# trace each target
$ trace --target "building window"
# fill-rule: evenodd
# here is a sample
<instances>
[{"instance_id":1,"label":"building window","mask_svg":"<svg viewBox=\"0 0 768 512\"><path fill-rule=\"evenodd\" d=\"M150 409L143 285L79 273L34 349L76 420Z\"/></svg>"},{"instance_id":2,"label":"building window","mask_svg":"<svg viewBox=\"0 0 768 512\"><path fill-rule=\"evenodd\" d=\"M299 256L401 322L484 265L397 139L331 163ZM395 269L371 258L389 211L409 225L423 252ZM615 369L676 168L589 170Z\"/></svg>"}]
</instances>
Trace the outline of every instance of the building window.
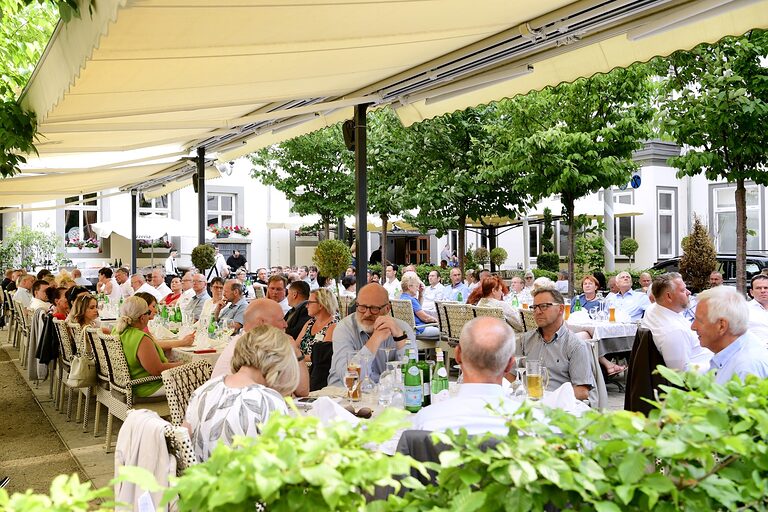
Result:
<instances>
[{"instance_id":1,"label":"building window","mask_svg":"<svg viewBox=\"0 0 768 512\"><path fill-rule=\"evenodd\" d=\"M617 256L621 255L620 246L621 241L627 238L634 238L634 221L633 217L622 217L614 219L615 223L615 230L614 234L615 244L615 252ZM620 192L614 191L613 196L614 203L627 204L633 204L633 192L631 191Z\"/></svg>"},{"instance_id":2,"label":"building window","mask_svg":"<svg viewBox=\"0 0 768 512\"><path fill-rule=\"evenodd\" d=\"M712 186L713 222L713 228L716 250L720 252L732 253L736 251L736 222L735 199L735 186ZM760 217L761 205L761 197L759 189L756 185L746 185L747 242L747 250L760 250L760 243L761 221ZM750 235L751 231L756 235Z\"/></svg>"},{"instance_id":3,"label":"building window","mask_svg":"<svg viewBox=\"0 0 768 512\"><path fill-rule=\"evenodd\" d=\"M540 251L539 225L529 225L529 257L534 260L538 255Z\"/></svg>"},{"instance_id":4,"label":"building window","mask_svg":"<svg viewBox=\"0 0 768 512\"><path fill-rule=\"evenodd\" d=\"M212 193L207 195L207 226L217 225L220 226L231 226L235 225L236 199L236 194L216 194Z\"/></svg>"},{"instance_id":5,"label":"building window","mask_svg":"<svg viewBox=\"0 0 768 512\"><path fill-rule=\"evenodd\" d=\"M143 192L139 197L139 206L138 210L139 216L144 216L152 214L166 217L170 217L170 197L168 194L152 199L145 198Z\"/></svg>"},{"instance_id":6,"label":"building window","mask_svg":"<svg viewBox=\"0 0 768 512\"><path fill-rule=\"evenodd\" d=\"M670 258L676 255L677 249L677 189L659 187L657 190L657 221L658 243L658 259Z\"/></svg>"},{"instance_id":7,"label":"building window","mask_svg":"<svg viewBox=\"0 0 768 512\"><path fill-rule=\"evenodd\" d=\"M96 193L69 197L65 199L64 220L65 218L65 241L69 242L76 239L78 240L99 239L92 227L93 224L99 221L99 201Z\"/></svg>"}]
</instances>

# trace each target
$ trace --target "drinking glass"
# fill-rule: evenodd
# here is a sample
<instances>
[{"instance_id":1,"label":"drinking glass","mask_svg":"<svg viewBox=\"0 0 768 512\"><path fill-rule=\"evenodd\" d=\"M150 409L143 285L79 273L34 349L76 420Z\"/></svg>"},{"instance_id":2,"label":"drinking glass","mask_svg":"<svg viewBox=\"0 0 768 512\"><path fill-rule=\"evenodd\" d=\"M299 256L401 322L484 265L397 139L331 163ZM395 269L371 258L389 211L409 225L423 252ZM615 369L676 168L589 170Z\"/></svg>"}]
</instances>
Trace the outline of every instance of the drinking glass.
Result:
<instances>
[{"instance_id":1,"label":"drinking glass","mask_svg":"<svg viewBox=\"0 0 768 512\"><path fill-rule=\"evenodd\" d=\"M365 395L372 395L376 390L376 385L374 381L370 377L372 370L372 359L370 354L366 352L361 352L362 369L364 367L365 376L362 381L360 385L360 392Z\"/></svg>"},{"instance_id":2,"label":"drinking glass","mask_svg":"<svg viewBox=\"0 0 768 512\"><path fill-rule=\"evenodd\" d=\"M528 396L531 400L539 400L543 398L544 390L548 384L549 377L547 369L542 364L542 360L531 360L533 359L525 361L525 383Z\"/></svg>"},{"instance_id":3,"label":"drinking glass","mask_svg":"<svg viewBox=\"0 0 768 512\"><path fill-rule=\"evenodd\" d=\"M390 362L387 362L387 368L380 376L378 390L378 404L383 407L389 407L392 403L396 390L399 386L397 380L398 376L397 369L399 365L399 361L394 361Z\"/></svg>"},{"instance_id":4,"label":"drinking glass","mask_svg":"<svg viewBox=\"0 0 768 512\"><path fill-rule=\"evenodd\" d=\"M350 406L352 403L360 400L359 385L360 380L358 371L354 369L348 369L345 374L344 379L344 384L347 391L347 396Z\"/></svg>"},{"instance_id":5,"label":"drinking glass","mask_svg":"<svg viewBox=\"0 0 768 512\"><path fill-rule=\"evenodd\" d=\"M517 398L524 399L527 397L526 388L524 384L525 372L526 356L521 356L516 358L516 366L515 370L516 374L516 379L514 384L513 382L513 396Z\"/></svg>"},{"instance_id":6,"label":"drinking glass","mask_svg":"<svg viewBox=\"0 0 768 512\"><path fill-rule=\"evenodd\" d=\"M359 384L361 380L362 365L362 361L360 353L354 352L348 356L347 363L347 370L348 374L351 372L355 372L357 376L357 384L354 389L351 395L351 399L355 401L360 401L360 388ZM348 390L350 388L347 386Z\"/></svg>"}]
</instances>

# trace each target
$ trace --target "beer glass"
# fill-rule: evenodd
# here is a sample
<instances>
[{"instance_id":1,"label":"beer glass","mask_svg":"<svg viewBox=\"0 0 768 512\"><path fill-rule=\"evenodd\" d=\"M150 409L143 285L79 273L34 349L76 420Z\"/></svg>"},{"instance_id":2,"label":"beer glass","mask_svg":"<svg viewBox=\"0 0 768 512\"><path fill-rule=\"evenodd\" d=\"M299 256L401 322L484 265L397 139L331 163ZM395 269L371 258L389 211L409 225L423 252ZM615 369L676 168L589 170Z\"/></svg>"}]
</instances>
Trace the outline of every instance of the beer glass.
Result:
<instances>
[{"instance_id":1,"label":"beer glass","mask_svg":"<svg viewBox=\"0 0 768 512\"><path fill-rule=\"evenodd\" d=\"M571 301L569 298L565 298L564 301L564 320L568 320L570 315L571 305Z\"/></svg>"},{"instance_id":2,"label":"beer glass","mask_svg":"<svg viewBox=\"0 0 768 512\"><path fill-rule=\"evenodd\" d=\"M543 398L544 390L548 384L549 375L547 369L542 364L542 360L526 359L525 366L525 381L528 397L532 400L539 400Z\"/></svg>"},{"instance_id":3,"label":"beer glass","mask_svg":"<svg viewBox=\"0 0 768 512\"><path fill-rule=\"evenodd\" d=\"M344 384L347 391L347 397L351 405L354 401L355 402L360 400L360 392L359 388L360 378L359 372L353 369L352 370L348 369L344 377Z\"/></svg>"},{"instance_id":4,"label":"beer glass","mask_svg":"<svg viewBox=\"0 0 768 512\"><path fill-rule=\"evenodd\" d=\"M359 401L361 397L359 384L361 380L362 364L360 353L356 352L349 355L347 362L347 373L345 376L345 385L349 393L349 397L351 401ZM357 377L354 389L347 385L347 378L351 373L355 373Z\"/></svg>"}]
</instances>

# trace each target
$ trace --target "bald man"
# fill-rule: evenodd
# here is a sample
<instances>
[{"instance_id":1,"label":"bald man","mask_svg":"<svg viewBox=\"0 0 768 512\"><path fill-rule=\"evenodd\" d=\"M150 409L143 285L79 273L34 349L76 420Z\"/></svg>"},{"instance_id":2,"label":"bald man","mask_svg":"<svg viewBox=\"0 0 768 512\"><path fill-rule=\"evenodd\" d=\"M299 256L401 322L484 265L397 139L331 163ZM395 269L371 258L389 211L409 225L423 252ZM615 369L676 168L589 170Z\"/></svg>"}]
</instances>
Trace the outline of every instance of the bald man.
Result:
<instances>
[{"instance_id":1,"label":"bald man","mask_svg":"<svg viewBox=\"0 0 768 512\"><path fill-rule=\"evenodd\" d=\"M343 386L343 377L346 372L348 356L357 351L371 358L371 379L378 384L379 375L386 369L386 353L380 349L385 347L397 349L389 353L389 360L402 360L406 346L416 349L414 332L406 323L391 316L390 312L391 308L388 291L381 285L376 283L368 283L359 291L357 298L357 308L355 314L350 314L339 322L333 332L333 353L328 382L329 386Z\"/></svg>"},{"instance_id":2,"label":"bald man","mask_svg":"<svg viewBox=\"0 0 768 512\"><path fill-rule=\"evenodd\" d=\"M271 325L283 331L287 325L283 317L282 309L278 303L270 299L262 298L251 301L246 310L243 319L244 323L243 333L261 325ZM236 336L230 340L217 361L211 375L211 379L224 375L231 374L231 363L237 339ZM300 383L294 392L295 396L307 396L309 392L309 372L306 364L299 364L300 372ZM298 349L294 349L298 359L303 361L304 356Z\"/></svg>"}]
</instances>

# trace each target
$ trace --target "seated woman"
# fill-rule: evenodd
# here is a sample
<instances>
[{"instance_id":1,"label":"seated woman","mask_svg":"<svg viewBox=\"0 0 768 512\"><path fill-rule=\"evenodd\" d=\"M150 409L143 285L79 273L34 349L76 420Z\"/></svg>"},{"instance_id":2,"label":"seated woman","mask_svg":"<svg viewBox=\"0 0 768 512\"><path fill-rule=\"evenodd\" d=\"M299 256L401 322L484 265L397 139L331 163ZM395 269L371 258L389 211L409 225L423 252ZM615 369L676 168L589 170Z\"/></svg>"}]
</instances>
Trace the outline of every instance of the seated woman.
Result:
<instances>
[{"instance_id":1,"label":"seated woman","mask_svg":"<svg viewBox=\"0 0 768 512\"><path fill-rule=\"evenodd\" d=\"M258 436L260 430L259 425L267 421L272 413L289 413L283 397L290 395L299 383L299 368L290 337L278 328L262 324L240 336L236 342L232 363L232 374L213 378L192 393L185 415L185 426L190 430L192 443L199 459L206 460L219 441L230 445L234 435ZM222 422L226 422L226 427L221 429ZM221 404L231 404L225 408Z\"/></svg>"},{"instance_id":2,"label":"seated woman","mask_svg":"<svg viewBox=\"0 0 768 512\"><path fill-rule=\"evenodd\" d=\"M410 300L413 310L416 329L416 334L431 337L436 337L440 335L439 327L435 326L419 327L429 323L437 323L438 320L424 311L418 298L419 292L422 284L417 276L413 274L405 274L401 280L402 292L400 299L406 300Z\"/></svg>"},{"instance_id":3,"label":"seated woman","mask_svg":"<svg viewBox=\"0 0 768 512\"><path fill-rule=\"evenodd\" d=\"M572 312L577 300L580 304L582 309L588 312L591 308L600 306L600 303L597 297L597 292L599 285L597 278L591 275L587 275L582 278L581 286L584 293L577 296L572 300L571 311Z\"/></svg>"},{"instance_id":4,"label":"seated woman","mask_svg":"<svg viewBox=\"0 0 768 512\"><path fill-rule=\"evenodd\" d=\"M167 306L175 306L177 302L181 296L183 289L182 291L181 279L178 277L172 277L170 284L171 293L162 299L162 303Z\"/></svg>"},{"instance_id":5,"label":"seated woman","mask_svg":"<svg viewBox=\"0 0 768 512\"><path fill-rule=\"evenodd\" d=\"M334 330L338 321L336 300L332 293L326 289L322 288L310 293L307 305L307 311L310 317L298 335L294 343L305 356L310 365L310 391L321 388L326 386L332 358L332 338ZM320 345L316 353L312 350Z\"/></svg>"},{"instance_id":6,"label":"seated woman","mask_svg":"<svg viewBox=\"0 0 768 512\"><path fill-rule=\"evenodd\" d=\"M96 297L88 293L82 293L76 297L67 318L67 322L78 324L82 329L83 333L86 327L100 327L99 319L98 302ZM106 334L110 333L109 327L101 327L101 330Z\"/></svg>"},{"instance_id":7,"label":"seated woman","mask_svg":"<svg viewBox=\"0 0 768 512\"><path fill-rule=\"evenodd\" d=\"M191 346L194 342L195 338L195 333L194 331L180 338L154 339L155 343L168 353L174 348L179 347ZM137 292L134 296L140 297L145 300L151 313L148 322L154 319L157 313L157 300L152 294L145 292ZM149 335L153 335L151 334L148 324L144 332Z\"/></svg>"},{"instance_id":8,"label":"seated woman","mask_svg":"<svg viewBox=\"0 0 768 512\"><path fill-rule=\"evenodd\" d=\"M155 342L151 335L145 332L151 313L147 303L142 297L132 296L125 300L120 309L120 315L115 330L121 341L129 369L130 377L134 380L151 376L159 376L163 371L183 364L179 362L172 363L168 361L163 351ZM165 396L165 391L161 380L143 383L133 388L136 397L148 397Z\"/></svg>"},{"instance_id":9,"label":"seated woman","mask_svg":"<svg viewBox=\"0 0 768 512\"><path fill-rule=\"evenodd\" d=\"M502 309L506 321L515 330L520 331L524 330L519 310L501 299L508 294L508 289L505 283L497 276L491 276L484 278L476 288L472 291L467 300L467 303L483 307L492 307Z\"/></svg>"},{"instance_id":10,"label":"seated woman","mask_svg":"<svg viewBox=\"0 0 768 512\"><path fill-rule=\"evenodd\" d=\"M48 297L48 302L52 304L52 316L57 319L62 321L66 319L70 311L70 306L66 296L67 288L62 286L58 287L51 286L45 290Z\"/></svg>"}]
</instances>

